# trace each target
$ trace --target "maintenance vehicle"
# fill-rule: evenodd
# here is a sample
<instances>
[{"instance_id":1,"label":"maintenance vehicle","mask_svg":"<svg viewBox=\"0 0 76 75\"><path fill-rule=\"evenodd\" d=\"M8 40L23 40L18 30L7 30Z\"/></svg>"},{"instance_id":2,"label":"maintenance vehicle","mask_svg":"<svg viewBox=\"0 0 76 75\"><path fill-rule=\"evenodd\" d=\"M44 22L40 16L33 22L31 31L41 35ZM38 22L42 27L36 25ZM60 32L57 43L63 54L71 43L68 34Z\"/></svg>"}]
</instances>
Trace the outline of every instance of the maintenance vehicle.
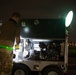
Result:
<instances>
[{"instance_id":1,"label":"maintenance vehicle","mask_svg":"<svg viewBox=\"0 0 76 75\"><path fill-rule=\"evenodd\" d=\"M65 20L63 19L21 19L19 23L19 25L21 29L20 35L20 39L21 41L19 47L20 45L20 48L12 51L15 56L13 59L14 66L13 67L12 75L30 75L32 71L36 71L41 73L43 75L63 75L67 72L68 60L68 34L65 27Z\"/></svg>"}]
</instances>

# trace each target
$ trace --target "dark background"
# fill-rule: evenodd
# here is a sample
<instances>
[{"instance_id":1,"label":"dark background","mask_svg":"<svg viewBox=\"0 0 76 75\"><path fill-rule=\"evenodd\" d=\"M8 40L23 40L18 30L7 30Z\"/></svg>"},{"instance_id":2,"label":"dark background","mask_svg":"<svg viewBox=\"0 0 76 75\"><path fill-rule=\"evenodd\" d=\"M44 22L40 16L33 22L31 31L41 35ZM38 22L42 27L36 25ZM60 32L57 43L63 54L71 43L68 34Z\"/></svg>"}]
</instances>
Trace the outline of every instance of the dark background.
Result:
<instances>
[{"instance_id":1,"label":"dark background","mask_svg":"<svg viewBox=\"0 0 76 75\"><path fill-rule=\"evenodd\" d=\"M69 30L69 42L73 42L76 43L76 20L75 22L76 18L75 20L76 16L76 1L74 0L0 0L0 18L3 22L8 20L11 16L11 14L15 11L16 11L20 12L21 16L21 18L30 18L28 19L37 18L46 18L47 19L52 18L50 19L55 18L64 18L70 10L73 10L74 14L73 20L68 30Z\"/></svg>"}]
</instances>

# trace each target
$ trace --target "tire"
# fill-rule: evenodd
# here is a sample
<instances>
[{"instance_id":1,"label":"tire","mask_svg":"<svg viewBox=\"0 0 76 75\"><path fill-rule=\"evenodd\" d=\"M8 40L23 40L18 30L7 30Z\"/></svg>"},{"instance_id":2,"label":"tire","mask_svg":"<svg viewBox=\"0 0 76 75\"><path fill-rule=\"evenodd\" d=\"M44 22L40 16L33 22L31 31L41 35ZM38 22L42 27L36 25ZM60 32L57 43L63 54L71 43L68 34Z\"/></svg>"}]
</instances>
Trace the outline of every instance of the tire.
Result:
<instances>
[{"instance_id":1,"label":"tire","mask_svg":"<svg viewBox=\"0 0 76 75\"><path fill-rule=\"evenodd\" d=\"M45 68L42 72L41 71L42 75L65 75L63 73L59 68L55 67L49 67Z\"/></svg>"},{"instance_id":2,"label":"tire","mask_svg":"<svg viewBox=\"0 0 76 75\"><path fill-rule=\"evenodd\" d=\"M30 75L31 71L30 70L27 66L20 64L15 64L13 68L12 73L11 75Z\"/></svg>"}]
</instances>

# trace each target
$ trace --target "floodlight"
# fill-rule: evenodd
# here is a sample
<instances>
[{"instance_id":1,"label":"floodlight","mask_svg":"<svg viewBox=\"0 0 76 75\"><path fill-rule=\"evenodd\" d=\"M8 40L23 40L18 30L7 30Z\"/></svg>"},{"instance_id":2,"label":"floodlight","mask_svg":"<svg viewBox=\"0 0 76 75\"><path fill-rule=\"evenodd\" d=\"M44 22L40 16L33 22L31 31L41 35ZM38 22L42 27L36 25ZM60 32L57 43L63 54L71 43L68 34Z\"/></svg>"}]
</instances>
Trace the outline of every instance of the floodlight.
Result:
<instances>
[{"instance_id":1,"label":"floodlight","mask_svg":"<svg viewBox=\"0 0 76 75\"><path fill-rule=\"evenodd\" d=\"M65 26L67 27L71 24L73 17L73 11L70 11L67 15L65 21Z\"/></svg>"}]
</instances>

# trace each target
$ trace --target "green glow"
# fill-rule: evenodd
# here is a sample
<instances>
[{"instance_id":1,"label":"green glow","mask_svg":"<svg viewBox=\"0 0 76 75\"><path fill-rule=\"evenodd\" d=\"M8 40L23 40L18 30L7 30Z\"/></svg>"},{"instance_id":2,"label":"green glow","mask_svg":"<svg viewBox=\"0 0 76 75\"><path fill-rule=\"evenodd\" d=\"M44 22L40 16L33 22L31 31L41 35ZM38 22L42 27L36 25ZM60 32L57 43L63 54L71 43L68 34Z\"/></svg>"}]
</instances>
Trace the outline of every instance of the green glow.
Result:
<instances>
[{"instance_id":1,"label":"green glow","mask_svg":"<svg viewBox=\"0 0 76 75\"><path fill-rule=\"evenodd\" d=\"M0 48L4 48L8 50L11 50L12 52L13 48L13 47L6 46L2 45L0 45Z\"/></svg>"},{"instance_id":2,"label":"green glow","mask_svg":"<svg viewBox=\"0 0 76 75\"><path fill-rule=\"evenodd\" d=\"M70 11L66 17L65 24L67 28L71 23L73 18L73 11Z\"/></svg>"}]
</instances>

